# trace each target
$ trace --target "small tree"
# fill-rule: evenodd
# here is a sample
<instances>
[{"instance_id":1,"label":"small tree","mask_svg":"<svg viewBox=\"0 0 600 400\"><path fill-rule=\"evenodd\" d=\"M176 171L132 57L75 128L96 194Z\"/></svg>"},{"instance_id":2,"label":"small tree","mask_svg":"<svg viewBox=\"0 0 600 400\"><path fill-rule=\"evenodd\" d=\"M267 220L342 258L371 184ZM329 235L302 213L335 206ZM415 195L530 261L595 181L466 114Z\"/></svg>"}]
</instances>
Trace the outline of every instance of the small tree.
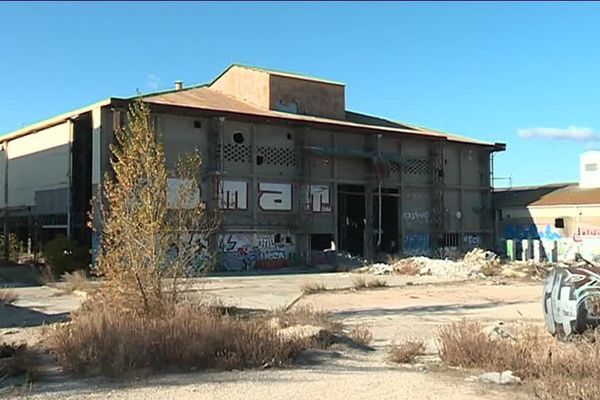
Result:
<instances>
[{"instance_id":1,"label":"small tree","mask_svg":"<svg viewBox=\"0 0 600 400\"><path fill-rule=\"evenodd\" d=\"M178 302L181 289L181 278L186 276L199 252L208 250L199 248L216 226L216 219L207 217L205 206L199 199L199 174L202 159L197 151L180 158L175 171L167 171L164 147L155 129L148 105L139 99L130 106L124 127L116 132L116 143L111 147L114 178L106 172L100 198L95 202L101 238L96 270L105 278L102 291L104 301L136 313L152 314L165 312Z\"/></svg>"}]
</instances>

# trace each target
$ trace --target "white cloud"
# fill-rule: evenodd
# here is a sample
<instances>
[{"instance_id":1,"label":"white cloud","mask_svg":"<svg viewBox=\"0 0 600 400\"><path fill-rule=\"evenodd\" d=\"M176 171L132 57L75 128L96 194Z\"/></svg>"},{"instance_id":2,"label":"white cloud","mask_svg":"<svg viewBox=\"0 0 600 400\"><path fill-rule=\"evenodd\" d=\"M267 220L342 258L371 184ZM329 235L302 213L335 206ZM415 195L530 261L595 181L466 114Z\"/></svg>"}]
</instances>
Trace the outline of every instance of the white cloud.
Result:
<instances>
[{"instance_id":1,"label":"white cloud","mask_svg":"<svg viewBox=\"0 0 600 400\"><path fill-rule=\"evenodd\" d=\"M154 74L149 74L147 77L147 81L146 83L148 87L152 90L157 90L160 86L162 79L158 76Z\"/></svg>"},{"instance_id":2,"label":"white cloud","mask_svg":"<svg viewBox=\"0 0 600 400\"><path fill-rule=\"evenodd\" d=\"M570 126L566 128L559 128L539 127L519 129L518 133L521 138L527 139L538 138L556 140L565 140L583 142L595 141L600 139L600 135L594 132L592 128L584 127Z\"/></svg>"}]
</instances>

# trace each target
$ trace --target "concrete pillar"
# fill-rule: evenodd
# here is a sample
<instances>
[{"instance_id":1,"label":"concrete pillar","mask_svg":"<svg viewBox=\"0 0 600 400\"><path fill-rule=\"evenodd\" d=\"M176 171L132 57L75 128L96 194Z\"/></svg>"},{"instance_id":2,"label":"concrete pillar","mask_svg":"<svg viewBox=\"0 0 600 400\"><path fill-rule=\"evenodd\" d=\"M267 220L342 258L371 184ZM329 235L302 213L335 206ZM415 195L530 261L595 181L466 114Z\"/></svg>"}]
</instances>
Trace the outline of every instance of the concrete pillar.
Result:
<instances>
[{"instance_id":1,"label":"concrete pillar","mask_svg":"<svg viewBox=\"0 0 600 400\"><path fill-rule=\"evenodd\" d=\"M541 260L541 245L540 240L535 239L534 241L533 239L533 260L537 263L539 263Z\"/></svg>"},{"instance_id":2,"label":"concrete pillar","mask_svg":"<svg viewBox=\"0 0 600 400\"><path fill-rule=\"evenodd\" d=\"M506 252L507 256L510 261L515 261L515 241L511 239L507 239L506 242Z\"/></svg>"},{"instance_id":3,"label":"concrete pillar","mask_svg":"<svg viewBox=\"0 0 600 400\"><path fill-rule=\"evenodd\" d=\"M524 239L521 241L522 245L522 251L521 258L523 261L527 261L529 258L529 241L528 239Z\"/></svg>"}]
</instances>

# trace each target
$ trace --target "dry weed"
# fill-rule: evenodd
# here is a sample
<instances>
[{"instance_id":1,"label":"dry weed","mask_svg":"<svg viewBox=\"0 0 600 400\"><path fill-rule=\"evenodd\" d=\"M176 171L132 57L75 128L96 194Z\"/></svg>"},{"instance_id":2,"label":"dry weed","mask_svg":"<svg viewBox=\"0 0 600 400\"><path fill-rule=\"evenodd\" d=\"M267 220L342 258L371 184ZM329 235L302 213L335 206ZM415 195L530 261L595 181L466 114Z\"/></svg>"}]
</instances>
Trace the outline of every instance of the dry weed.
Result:
<instances>
[{"instance_id":1,"label":"dry weed","mask_svg":"<svg viewBox=\"0 0 600 400\"><path fill-rule=\"evenodd\" d=\"M261 321L245 320L221 314L207 307L180 305L171 313L160 317L118 310L107 307L96 308L94 312L82 312L74 315L71 323L60 326L51 331L46 340L47 347L56 357L62 368L73 372L115 376L142 369L153 371L168 370L252 368L268 365L277 366L291 361L308 343L286 341L280 337L276 329Z\"/></svg>"},{"instance_id":2,"label":"dry weed","mask_svg":"<svg viewBox=\"0 0 600 400\"><path fill-rule=\"evenodd\" d=\"M297 325L310 325L322 327L327 330L333 333L337 333L341 332L342 328L341 322L331 319L327 313L315 309L309 305L301 305L287 311L283 309L276 310L269 316L277 319L281 328L284 328Z\"/></svg>"},{"instance_id":3,"label":"dry weed","mask_svg":"<svg viewBox=\"0 0 600 400\"><path fill-rule=\"evenodd\" d=\"M6 305L13 304L19 297L16 291L15 291L11 289L5 289L0 289L0 303Z\"/></svg>"},{"instance_id":4,"label":"dry weed","mask_svg":"<svg viewBox=\"0 0 600 400\"><path fill-rule=\"evenodd\" d=\"M352 279L352 286L354 290L361 290L377 288L386 287L388 282L380 278L373 278L368 280L362 276L358 276Z\"/></svg>"},{"instance_id":5,"label":"dry weed","mask_svg":"<svg viewBox=\"0 0 600 400\"><path fill-rule=\"evenodd\" d=\"M420 268L418 263L416 263L410 259L399 259L393 263L394 274L414 276L420 274Z\"/></svg>"},{"instance_id":6,"label":"dry weed","mask_svg":"<svg viewBox=\"0 0 600 400\"><path fill-rule=\"evenodd\" d=\"M39 366L39 354L29 348L24 344L16 345L0 344L0 380L9 377L25 375L26 381L30 382L34 379L38 372Z\"/></svg>"},{"instance_id":7,"label":"dry weed","mask_svg":"<svg viewBox=\"0 0 600 400\"><path fill-rule=\"evenodd\" d=\"M301 290L303 294L308 295L324 292L328 290L328 289L325 284L318 282L304 282L301 286Z\"/></svg>"},{"instance_id":8,"label":"dry weed","mask_svg":"<svg viewBox=\"0 0 600 400\"><path fill-rule=\"evenodd\" d=\"M391 362L398 363L410 363L414 361L417 356L424 354L425 350L425 346L423 341L418 339L412 339L403 342L399 344L392 344L389 350L389 358Z\"/></svg>"},{"instance_id":9,"label":"dry weed","mask_svg":"<svg viewBox=\"0 0 600 400\"><path fill-rule=\"evenodd\" d=\"M86 275L85 271L78 270L71 273L67 273L63 274L62 279L64 283L61 287L62 293L72 293L75 291L89 292L93 292L95 288L94 284L89 279Z\"/></svg>"},{"instance_id":10,"label":"dry weed","mask_svg":"<svg viewBox=\"0 0 600 400\"><path fill-rule=\"evenodd\" d=\"M494 340L484 333L481 324L464 320L463 321L439 328L437 337L440 356L444 362L450 365L466 368L474 368L491 369L497 371L511 370L518 376L522 378L539 377L541 373L543 357L540 350L544 344L536 329L532 328L531 333L524 334L515 341L507 340Z\"/></svg>"},{"instance_id":11,"label":"dry weed","mask_svg":"<svg viewBox=\"0 0 600 400\"><path fill-rule=\"evenodd\" d=\"M373 339L373 334L369 329L364 326L356 325L349 332L348 336L353 342L361 345L366 346L370 345Z\"/></svg>"}]
</instances>

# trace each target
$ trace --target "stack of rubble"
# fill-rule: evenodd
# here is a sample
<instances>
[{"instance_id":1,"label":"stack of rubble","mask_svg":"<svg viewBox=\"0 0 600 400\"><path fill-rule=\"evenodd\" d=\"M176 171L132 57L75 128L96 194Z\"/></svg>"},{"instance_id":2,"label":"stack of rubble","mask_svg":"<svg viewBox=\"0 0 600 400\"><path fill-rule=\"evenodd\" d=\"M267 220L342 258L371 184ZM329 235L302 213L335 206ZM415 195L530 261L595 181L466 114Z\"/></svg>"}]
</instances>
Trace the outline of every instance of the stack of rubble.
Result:
<instances>
[{"instance_id":1,"label":"stack of rubble","mask_svg":"<svg viewBox=\"0 0 600 400\"><path fill-rule=\"evenodd\" d=\"M442 278L455 278L462 279L472 277L483 277L501 274L502 270L500 259L495 253L476 248L467 253L462 260L456 261L445 259L433 259L426 257L411 257L398 260L391 264L378 263L366 266L357 270L357 272L379 275L393 274L402 275L423 275L434 276Z\"/></svg>"}]
</instances>

